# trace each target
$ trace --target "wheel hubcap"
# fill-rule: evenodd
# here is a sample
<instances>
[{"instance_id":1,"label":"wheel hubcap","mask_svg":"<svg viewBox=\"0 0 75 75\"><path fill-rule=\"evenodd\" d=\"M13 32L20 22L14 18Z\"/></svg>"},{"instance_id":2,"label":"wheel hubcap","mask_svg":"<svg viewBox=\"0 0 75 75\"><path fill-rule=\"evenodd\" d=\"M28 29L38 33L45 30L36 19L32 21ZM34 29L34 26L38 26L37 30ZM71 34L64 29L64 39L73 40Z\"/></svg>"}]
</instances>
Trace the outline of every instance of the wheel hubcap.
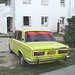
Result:
<instances>
[{"instance_id":1,"label":"wheel hubcap","mask_svg":"<svg viewBox=\"0 0 75 75\"><path fill-rule=\"evenodd\" d=\"M23 65L23 57L21 55L21 65Z\"/></svg>"}]
</instances>

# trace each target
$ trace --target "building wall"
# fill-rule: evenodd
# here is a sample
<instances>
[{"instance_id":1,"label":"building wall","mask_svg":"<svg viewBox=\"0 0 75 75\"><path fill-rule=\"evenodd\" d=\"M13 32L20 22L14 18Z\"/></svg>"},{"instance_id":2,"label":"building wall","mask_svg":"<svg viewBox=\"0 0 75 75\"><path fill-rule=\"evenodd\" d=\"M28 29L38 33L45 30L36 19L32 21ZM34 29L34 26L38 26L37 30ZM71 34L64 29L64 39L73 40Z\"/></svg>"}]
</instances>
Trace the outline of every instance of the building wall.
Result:
<instances>
[{"instance_id":1,"label":"building wall","mask_svg":"<svg viewBox=\"0 0 75 75\"><path fill-rule=\"evenodd\" d=\"M4 3L0 4L0 33L7 33L7 17L13 17L14 11L13 13L13 8L14 4L13 6L13 0L12 1L12 3L11 1L9 5L5 5Z\"/></svg>"},{"instance_id":2,"label":"building wall","mask_svg":"<svg viewBox=\"0 0 75 75\"><path fill-rule=\"evenodd\" d=\"M51 30L53 32L57 32L57 26L58 18L60 21L60 17L65 17L65 24L62 26L67 25L67 23L66 18L69 17L69 10L70 12L69 4L69 0L65 0L65 7L61 7L60 4L60 0L49 0L49 2L48 6L46 5L41 5L41 0L31 0L31 4L25 4L24 5L23 0L14 0L16 1L12 0L11 0L11 4L8 6L3 5L4 7L1 11L1 6L0 9L0 27L1 25L0 30L0 32L5 33L7 33L7 19L5 18L9 17L13 17L13 21L12 25L14 26L10 26L13 28L10 28L14 31L17 29L22 29L26 28L35 29L44 29ZM29 26L24 26L23 23L23 16L31 16L31 25ZM41 17L43 16L48 16L48 26L42 26L41 23ZM73 2L75 0L72 0L72 4Z\"/></svg>"},{"instance_id":3,"label":"building wall","mask_svg":"<svg viewBox=\"0 0 75 75\"><path fill-rule=\"evenodd\" d=\"M47 29L53 31L51 32L56 32L57 30L57 26L58 18L60 21L60 17L65 17L65 24L67 24L66 19L68 16L69 15L68 10L69 9L68 5L69 1L67 0L66 0L65 5L65 7L60 7L60 0L49 0L49 5L48 6L42 5L41 4L41 0L31 0L31 4L23 4L23 0L16 0L15 5L16 5L15 8L15 24L16 28L15 29L25 28L38 29L36 28L41 29ZM23 26L23 16L31 16L31 27ZM48 26L46 26L42 27L41 22L41 16L48 16Z\"/></svg>"},{"instance_id":4,"label":"building wall","mask_svg":"<svg viewBox=\"0 0 75 75\"><path fill-rule=\"evenodd\" d=\"M73 16L75 16L75 0L71 0L70 7L70 17Z\"/></svg>"}]
</instances>

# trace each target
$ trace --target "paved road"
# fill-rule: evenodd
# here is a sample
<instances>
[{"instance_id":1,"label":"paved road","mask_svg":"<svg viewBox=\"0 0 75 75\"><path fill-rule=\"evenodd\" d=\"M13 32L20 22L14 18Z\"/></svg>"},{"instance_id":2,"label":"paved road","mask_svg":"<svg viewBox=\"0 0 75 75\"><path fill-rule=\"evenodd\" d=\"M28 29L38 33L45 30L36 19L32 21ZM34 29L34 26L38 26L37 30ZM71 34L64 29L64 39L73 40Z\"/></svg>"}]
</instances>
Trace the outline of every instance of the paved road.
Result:
<instances>
[{"instance_id":1,"label":"paved road","mask_svg":"<svg viewBox=\"0 0 75 75\"><path fill-rule=\"evenodd\" d=\"M9 45L8 47L9 43L9 38L0 38L0 57L4 57L2 58L0 58L0 60L3 60L3 63L0 63L0 66L7 67L9 67L19 63L19 58L14 54L10 54L9 51ZM4 53L1 53L2 52ZM13 63L13 61L14 61L14 62Z\"/></svg>"},{"instance_id":2,"label":"paved road","mask_svg":"<svg viewBox=\"0 0 75 75\"><path fill-rule=\"evenodd\" d=\"M0 51L8 51L9 49L8 48L9 42L9 38L0 38Z\"/></svg>"},{"instance_id":3,"label":"paved road","mask_svg":"<svg viewBox=\"0 0 75 75\"><path fill-rule=\"evenodd\" d=\"M75 75L75 65L73 65L71 66L57 70L45 73L39 75Z\"/></svg>"}]
</instances>

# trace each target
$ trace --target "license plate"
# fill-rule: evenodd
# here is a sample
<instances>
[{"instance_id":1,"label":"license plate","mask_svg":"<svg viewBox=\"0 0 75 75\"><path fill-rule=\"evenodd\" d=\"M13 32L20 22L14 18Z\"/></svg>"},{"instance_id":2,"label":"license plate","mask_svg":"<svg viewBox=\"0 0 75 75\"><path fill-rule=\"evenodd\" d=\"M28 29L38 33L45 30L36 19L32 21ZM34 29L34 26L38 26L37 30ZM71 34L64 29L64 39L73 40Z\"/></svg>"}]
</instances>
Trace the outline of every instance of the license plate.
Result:
<instances>
[{"instance_id":1,"label":"license plate","mask_svg":"<svg viewBox=\"0 0 75 75\"><path fill-rule=\"evenodd\" d=\"M55 55L56 51L48 51L47 55Z\"/></svg>"}]
</instances>

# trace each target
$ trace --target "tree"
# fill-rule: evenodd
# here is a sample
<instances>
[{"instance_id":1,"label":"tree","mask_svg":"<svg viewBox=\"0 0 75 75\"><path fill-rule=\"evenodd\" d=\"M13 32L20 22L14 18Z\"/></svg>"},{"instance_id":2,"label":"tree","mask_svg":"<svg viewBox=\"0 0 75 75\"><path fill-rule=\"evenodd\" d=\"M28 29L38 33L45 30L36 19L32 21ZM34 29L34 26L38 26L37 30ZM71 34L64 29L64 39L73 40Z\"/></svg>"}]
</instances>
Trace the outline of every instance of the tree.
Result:
<instances>
[{"instance_id":1,"label":"tree","mask_svg":"<svg viewBox=\"0 0 75 75\"><path fill-rule=\"evenodd\" d=\"M68 44L70 45L68 46L75 47L75 16L72 16L72 18L68 18L67 20L69 24L67 31L67 32L64 37L65 42Z\"/></svg>"},{"instance_id":2,"label":"tree","mask_svg":"<svg viewBox=\"0 0 75 75\"><path fill-rule=\"evenodd\" d=\"M75 23L75 16L72 16L72 18L67 18L67 23L68 21L69 25L74 25Z\"/></svg>"}]
</instances>

